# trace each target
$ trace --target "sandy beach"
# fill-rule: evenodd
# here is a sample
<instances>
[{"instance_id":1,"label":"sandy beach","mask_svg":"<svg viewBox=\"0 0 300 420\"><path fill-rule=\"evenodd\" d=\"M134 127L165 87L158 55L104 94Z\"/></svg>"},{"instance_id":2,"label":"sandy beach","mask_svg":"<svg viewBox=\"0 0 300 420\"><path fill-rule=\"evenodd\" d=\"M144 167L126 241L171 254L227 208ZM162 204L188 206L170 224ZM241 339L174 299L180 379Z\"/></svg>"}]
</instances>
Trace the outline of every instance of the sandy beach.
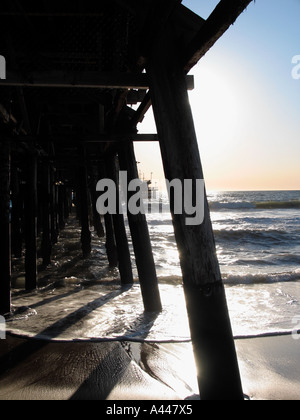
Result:
<instances>
[{"instance_id":1,"label":"sandy beach","mask_svg":"<svg viewBox=\"0 0 300 420\"><path fill-rule=\"evenodd\" d=\"M9 336L0 342L0 400L155 400L176 400L199 399L191 355L191 344L142 344L125 342L91 343L53 343L45 341L29 340ZM240 340L236 342L245 394L253 400L298 400L300 395L300 371L299 364L300 342L288 337L281 337Z\"/></svg>"},{"instance_id":2,"label":"sandy beach","mask_svg":"<svg viewBox=\"0 0 300 420\"><path fill-rule=\"evenodd\" d=\"M22 274L16 278L13 298L14 308L24 308L19 317L16 313L12 323L8 322L6 328L15 334L7 334L6 340L0 340L0 400L173 400L200 399L193 356L192 345L188 339L188 322L183 310L185 306L182 290L179 285L160 284L165 311L158 316L144 315L139 286L123 289L110 273L102 273L105 268L104 255L93 237L94 251L88 260L81 259L76 230L71 222L63 233L58 245L56 263L40 274L40 290L30 293L23 292ZM261 338L237 339L236 343L244 392L252 400L298 400L300 395L300 340L294 340L291 335ZM238 291L243 300L231 314L237 323L246 321L239 318L247 306L244 300L252 296L260 302L263 295L257 288L248 290L241 286ZM236 288L227 289L230 302L237 303ZM108 342L94 342L93 337L104 337ZM257 311L257 305L254 310L246 313L254 316ZM288 301L293 291L288 289ZM177 342L161 343L170 339Z\"/></svg>"},{"instance_id":3,"label":"sandy beach","mask_svg":"<svg viewBox=\"0 0 300 420\"><path fill-rule=\"evenodd\" d=\"M260 338L244 340L237 340L236 343L244 389L245 393L255 400L299 400L300 396L300 341L292 339L292 336L283 336L281 337Z\"/></svg>"}]
</instances>

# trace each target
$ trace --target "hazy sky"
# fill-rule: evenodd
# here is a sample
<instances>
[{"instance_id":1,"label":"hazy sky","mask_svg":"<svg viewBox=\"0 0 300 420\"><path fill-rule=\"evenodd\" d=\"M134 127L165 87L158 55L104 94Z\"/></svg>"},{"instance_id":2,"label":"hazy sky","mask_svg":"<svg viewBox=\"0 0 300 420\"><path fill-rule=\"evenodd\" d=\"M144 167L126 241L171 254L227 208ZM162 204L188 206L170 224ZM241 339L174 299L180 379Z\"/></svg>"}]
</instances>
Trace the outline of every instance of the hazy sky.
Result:
<instances>
[{"instance_id":1,"label":"hazy sky","mask_svg":"<svg viewBox=\"0 0 300 420\"><path fill-rule=\"evenodd\" d=\"M292 58L300 53L300 0L255 0L237 21L190 73L195 76L196 88L190 95L201 156L205 174L207 190L300 189L300 81L292 78ZM141 163L141 170L148 178L153 171L155 178L163 178L159 147L151 144L136 145L137 158ZM206 19L217 4L218 0L184 0L183 4ZM151 111L139 127L140 132L156 132Z\"/></svg>"}]
</instances>

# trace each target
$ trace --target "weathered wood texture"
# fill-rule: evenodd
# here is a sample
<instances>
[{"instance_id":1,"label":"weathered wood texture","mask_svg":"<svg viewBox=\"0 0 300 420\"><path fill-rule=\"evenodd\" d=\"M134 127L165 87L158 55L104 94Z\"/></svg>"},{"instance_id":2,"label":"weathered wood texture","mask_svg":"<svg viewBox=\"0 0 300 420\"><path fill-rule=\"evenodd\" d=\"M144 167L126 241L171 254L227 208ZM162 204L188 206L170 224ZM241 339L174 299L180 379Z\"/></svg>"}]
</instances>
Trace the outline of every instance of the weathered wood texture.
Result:
<instances>
[{"instance_id":1,"label":"weathered wood texture","mask_svg":"<svg viewBox=\"0 0 300 420\"><path fill-rule=\"evenodd\" d=\"M118 256L118 265L121 279L121 283L125 285L134 283L130 253L123 214L114 214L112 217L113 221L114 231L115 238ZM106 169L109 179L113 180L116 186L119 187L119 181L117 172L116 167L116 162L114 157L109 157L106 163ZM119 192L119 188L117 188L116 193L117 193L116 200L117 206L117 210L119 207L120 199Z\"/></svg>"},{"instance_id":2,"label":"weathered wood texture","mask_svg":"<svg viewBox=\"0 0 300 420\"><path fill-rule=\"evenodd\" d=\"M207 200L205 196L205 217L202 225L186 226L186 215L172 215L176 239L179 251L191 331L195 355L199 373L199 388L203 399L243 398L239 371L223 285L215 247L215 243ZM151 81L151 96L160 142L165 174L168 180L178 179L182 181L203 179L203 172L198 147L191 108L189 102L183 69L171 36L165 36L149 61L147 70Z\"/></svg>"},{"instance_id":3,"label":"weathered wood texture","mask_svg":"<svg viewBox=\"0 0 300 420\"><path fill-rule=\"evenodd\" d=\"M134 250L141 288L145 310L147 312L158 312L162 310L162 306L159 291L155 265L152 250L151 242L147 223L146 216L142 214L133 215L128 211L128 219ZM134 150L132 142L124 142L119 145L119 155L120 169L123 171L127 171L128 183L139 178ZM133 194L129 192L128 197L128 201Z\"/></svg>"}]
</instances>

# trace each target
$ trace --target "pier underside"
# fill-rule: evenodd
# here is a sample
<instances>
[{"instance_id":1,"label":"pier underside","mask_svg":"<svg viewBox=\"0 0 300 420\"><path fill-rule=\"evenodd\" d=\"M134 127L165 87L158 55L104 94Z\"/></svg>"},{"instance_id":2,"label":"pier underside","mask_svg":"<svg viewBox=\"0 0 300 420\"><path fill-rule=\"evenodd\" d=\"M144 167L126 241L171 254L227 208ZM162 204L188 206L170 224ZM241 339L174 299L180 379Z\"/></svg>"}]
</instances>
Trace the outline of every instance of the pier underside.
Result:
<instances>
[{"instance_id":1,"label":"pier underside","mask_svg":"<svg viewBox=\"0 0 300 420\"><path fill-rule=\"evenodd\" d=\"M24 270L21 290L32 293L50 285L41 275L55 260L55 250L71 216L77 218L81 258L88 262L93 255L93 240L105 245L107 268L117 269L119 286L126 289L134 286L133 263L136 268L141 291L140 299L145 313L159 314L164 308L160 292L146 215L128 213L127 221L122 214L99 214L96 203L101 193L96 188L99 180L109 179L118 185L118 170L126 171L128 183L139 177L133 142L159 142L166 179L203 181L203 173L191 109L187 93L194 83L190 71L248 6L252 0L222 0L206 22L182 5L180 0L133 0L39 1L15 0L3 2L0 13L0 54L5 60L6 72L0 74L0 238L2 251L0 257L0 312L7 320L16 315L14 303L14 282L18 276L14 270ZM206 197L204 201L205 213L203 223L187 227L185 214L177 215L171 198L171 210L176 240L179 252L193 349L198 370L198 383L202 399L243 399L239 370ZM30 360L23 369L31 369L30 362L46 363L41 370L46 377L53 366L43 352L51 347L49 356L57 352L59 344L50 344L46 341L27 342L20 339L10 339L2 344L1 368L4 375L11 352L18 358L23 350ZM88 344L84 349L92 380L97 382L97 367L101 360L112 357L116 366L121 356L122 379L129 368L140 378L141 383L154 380L138 370L120 344L108 344L103 352L98 345ZM66 369L66 379L76 370L79 345L67 344L60 355L62 364ZM152 104L158 133L140 134L137 128ZM89 386L81 391L81 385L90 379L80 376L80 380L62 395L66 397L92 397ZM180 395L161 384L160 390L149 396L155 400L157 395L173 398ZM97 397L112 397L113 386L104 384ZM49 387L44 396L54 398L59 390ZM21 383L8 375L11 386ZM39 398L31 389L26 397ZM5 397L10 398L14 392L9 387ZM95 309L91 301L89 311Z\"/></svg>"}]
</instances>

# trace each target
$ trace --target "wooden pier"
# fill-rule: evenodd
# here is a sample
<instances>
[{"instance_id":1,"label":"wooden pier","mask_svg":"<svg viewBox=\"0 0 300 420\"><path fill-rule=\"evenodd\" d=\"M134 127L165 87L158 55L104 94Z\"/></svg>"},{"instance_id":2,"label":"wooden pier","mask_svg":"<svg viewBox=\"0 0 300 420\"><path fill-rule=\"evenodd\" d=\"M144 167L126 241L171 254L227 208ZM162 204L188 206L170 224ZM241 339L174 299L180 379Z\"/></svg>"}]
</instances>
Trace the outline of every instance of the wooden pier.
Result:
<instances>
[{"instance_id":1,"label":"wooden pier","mask_svg":"<svg viewBox=\"0 0 300 420\"><path fill-rule=\"evenodd\" d=\"M83 258L91 254L91 226L101 239L105 234L108 264L120 270L120 284L133 284L132 265L123 215L99 215L96 210L97 199L96 184L100 179L109 178L118 184L118 168L128 173L128 182L138 177L134 141L159 141L166 179L193 180L204 179L192 113L187 94L194 84L190 71L236 20L253 0L221 0L209 18L204 20L182 5L180 0L105 0L29 2L18 0L2 4L0 14L0 53L6 64L5 78L0 78L0 239L1 243L0 266L0 315L7 315L11 310L11 259L25 256L26 290L38 288L37 253L41 253L45 267L51 263L52 249L70 213L76 210L81 229L80 237ZM198 380L201 399L244 399L238 365L207 201L205 196L205 216L202 225L186 226L185 215L172 214L176 240L178 245L195 358L198 369ZM162 306L146 215L129 215L128 220L145 310L149 312L161 312ZM158 133L139 134L137 128L152 104ZM135 112L131 106L140 104Z\"/></svg>"}]
</instances>

